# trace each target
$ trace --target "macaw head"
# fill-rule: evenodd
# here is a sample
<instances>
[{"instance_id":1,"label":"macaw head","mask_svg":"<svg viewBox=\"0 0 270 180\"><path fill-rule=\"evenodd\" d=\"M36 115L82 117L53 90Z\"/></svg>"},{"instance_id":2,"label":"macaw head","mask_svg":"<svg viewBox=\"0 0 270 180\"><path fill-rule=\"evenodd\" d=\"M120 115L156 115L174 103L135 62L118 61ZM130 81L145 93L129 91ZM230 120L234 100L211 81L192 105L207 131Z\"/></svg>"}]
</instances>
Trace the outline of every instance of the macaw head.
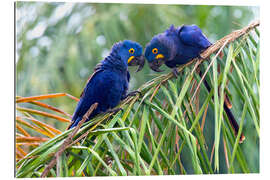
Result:
<instances>
[{"instance_id":1,"label":"macaw head","mask_svg":"<svg viewBox=\"0 0 270 180\"><path fill-rule=\"evenodd\" d=\"M146 46L144 54L148 62L151 69L157 72L161 72L164 70L161 70L158 68L164 64L164 62L165 62L170 59L170 49L168 45L162 41L163 37L158 35L154 37L153 38Z\"/></svg>"},{"instance_id":2,"label":"macaw head","mask_svg":"<svg viewBox=\"0 0 270 180\"><path fill-rule=\"evenodd\" d=\"M124 40L121 44L120 48L119 46L118 54L123 62L127 65L130 66L139 66L137 70L137 72L141 70L143 68L145 60L144 59L143 53L143 49L141 45L139 43L129 40Z\"/></svg>"}]
</instances>

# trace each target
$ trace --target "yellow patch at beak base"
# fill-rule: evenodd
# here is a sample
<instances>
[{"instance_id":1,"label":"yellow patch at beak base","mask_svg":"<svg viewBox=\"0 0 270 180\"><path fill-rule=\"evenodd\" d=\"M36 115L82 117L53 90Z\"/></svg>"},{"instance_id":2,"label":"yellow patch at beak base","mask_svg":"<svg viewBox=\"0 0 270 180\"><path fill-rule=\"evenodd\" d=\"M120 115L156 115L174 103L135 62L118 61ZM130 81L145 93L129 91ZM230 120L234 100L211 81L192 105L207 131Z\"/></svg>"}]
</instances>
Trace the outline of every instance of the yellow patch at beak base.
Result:
<instances>
[{"instance_id":1,"label":"yellow patch at beak base","mask_svg":"<svg viewBox=\"0 0 270 180\"><path fill-rule=\"evenodd\" d=\"M133 57L135 56L132 56L128 59L128 63L135 58Z\"/></svg>"},{"instance_id":2,"label":"yellow patch at beak base","mask_svg":"<svg viewBox=\"0 0 270 180\"><path fill-rule=\"evenodd\" d=\"M155 59L159 59L164 58L164 55L163 54L159 54L157 55L156 55Z\"/></svg>"}]
</instances>

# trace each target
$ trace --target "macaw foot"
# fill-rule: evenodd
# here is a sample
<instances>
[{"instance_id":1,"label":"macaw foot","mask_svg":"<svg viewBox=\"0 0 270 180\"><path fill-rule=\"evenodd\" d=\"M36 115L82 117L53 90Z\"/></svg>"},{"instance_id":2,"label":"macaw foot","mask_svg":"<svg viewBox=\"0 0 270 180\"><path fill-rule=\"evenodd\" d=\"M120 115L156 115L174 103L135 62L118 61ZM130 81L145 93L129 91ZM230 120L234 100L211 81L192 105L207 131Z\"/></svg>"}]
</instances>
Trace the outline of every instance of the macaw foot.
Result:
<instances>
[{"instance_id":1,"label":"macaw foot","mask_svg":"<svg viewBox=\"0 0 270 180\"><path fill-rule=\"evenodd\" d=\"M123 111L123 109L121 108L117 108L113 109L110 109L105 112L108 113L113 113L113 115L114 115L120 111L124 112Z\"/></svg>"},{"instance_id":2,"label":"macaw foot","mask_svg":"<svg viewBox=\"0 0 270 180\"><path fill-rule=\"evenodd\" d=\"M133 91L129 93L123 98L121 99L123 100L130 96L136 96L137 94L138 93L141 97L141 92L136 90L137 91Z\"/></svg>"},{"instance_id":3,"label":"macaw foot","mask_svg":"<svg viewBox=\"0 0 270 180\"><path fill-rule=\"evenodd\" d=\"M204 59L199 53L198 58L199 59Z\"/></svg>"},{"instance_id":4,"label":"macaw foot","mask_svg":"<svg viewBox=\"0 0 270 180\"><path fill-rule=\"evenodd\" d=\"M177 79L179 75L179 73L177 69L178 68L173 68L172 71L173 74Z\"/></svg>"},{"instance_id":5,"label":"macaw foot","mask_svg":"<svg viewBox=\"0 0 270 180\"><path fill-rule=\"evenodd\" d=\"M132 96L136 96L137 94L138 93L141 97L141 92L137 90L135 91L133 91L127 94L126 97Z\"/></svg>"}]
</instances>

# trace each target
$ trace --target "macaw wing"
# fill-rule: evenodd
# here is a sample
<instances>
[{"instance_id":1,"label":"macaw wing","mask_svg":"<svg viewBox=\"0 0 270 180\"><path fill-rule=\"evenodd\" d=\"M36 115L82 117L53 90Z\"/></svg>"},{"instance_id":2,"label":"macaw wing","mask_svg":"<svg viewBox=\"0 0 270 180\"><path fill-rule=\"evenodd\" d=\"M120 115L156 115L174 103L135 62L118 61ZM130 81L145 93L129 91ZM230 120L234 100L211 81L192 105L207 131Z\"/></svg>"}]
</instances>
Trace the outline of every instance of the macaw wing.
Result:
<instances>
[{"instance_id":1,"label":"macaw wing","mask_svg":"<svg viewBox=\"0 0 270 180\"><path fill-rule=\"evenodd\" d=\"M101 69L101 63L99 63L99 65L98 63L94 69L94 73L93 71L92 75L90 75L86 83L86 86L96 74L104 70ZM86 89L84 89L81 94L80 97L81 98L84 96L85 90Z\"/></svg>"},{"instance_id":2,"label":"macaw wing","mask_svg":"<svg viewBox=\"0 0 270 180\"><path fill-rule=\"evenodd\" d=\"M124 84L124 92L123 92L121 100L125 99L126 96L128 91L128 84L130 80L130 74L128 70L127 72L127 82L128 83Z\"/></svg>"},{"instance_id":3,"label":"macaw wing","mask_svg":"<svg viewBox=\"0 0 270 180\"><path fill-rule=\"evenodd\" d=\"M211 44L205 35L204 35L199 27L195 25L184 25L179 28L179 30L178 35L181 41L185 44L189 46L192 46L204 49L208 48Z\"/></svg>"},{"instance_id":4,"label":"macaw wing","mask_svg":"<svg viewBox=\"0 0 270 180\"><path fill-rule=\"evenodd\" d=\"M101 64L97 64L92 75L88 78L87 82L83 91L80 96L80 101L79 101L77 106L73 115L72 120L68 128L69 129L77 119L79 115L77 114L80 114L82 102L81 101L83 100L85 93L85 92L87 89L88 84L90 83L94 76L95 76L99 73L103 71L103 69L101 69Z\"/></svg>"},{"instance_id":5,"label":"macaw wing","mask_svg":"<svg viewBox=\"0 0 270 180\"><path fill-rule=\"evenodd\" d=\"M130 74L128 70L127 72L127 80L129 83L130 79Z\"/></svg>"}]
</instances>

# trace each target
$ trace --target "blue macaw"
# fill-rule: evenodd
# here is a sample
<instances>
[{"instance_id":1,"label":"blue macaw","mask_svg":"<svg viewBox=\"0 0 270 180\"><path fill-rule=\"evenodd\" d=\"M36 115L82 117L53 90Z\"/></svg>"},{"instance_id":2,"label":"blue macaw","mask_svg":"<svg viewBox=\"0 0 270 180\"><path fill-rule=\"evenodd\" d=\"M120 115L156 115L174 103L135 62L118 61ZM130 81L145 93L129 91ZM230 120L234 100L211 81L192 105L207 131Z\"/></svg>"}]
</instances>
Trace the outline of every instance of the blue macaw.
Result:
<instances>
[{"instance_id":1,"label":"blue macaw","mask_svg":"<svg viewBox=\"0 0 270 180\"><path fill-rule=\"evenodd\" d=\"M164 62L166 66L173 69L173 72L176 77L178 76L177 67L179 65L185 64L194 58L200 57L200 53L212 45L212 44L203 33L199 27L195 25L185 25L175 28L173 24L164 32L159 34L153 37L151 41L146 45L145 56L148 62L151 69L157 72L163 72L158 67L162 66ZM235 136L238 133L239 127L231 111L229 106L224 102L224 109L232 126L234 130ZM206 80L204 80L204 84L209 92L211 90ZM242 133L240 140L241 142L246 138ZM227 102L229 101L226 95L226 98Z\"/></svg>"},{"instance_id":2,"label":"blue macaw","mask_svg":"<svg viewBox=\"0 0 270 180\"><path fill-rule=\"evenodd\" d=\"M88 120L92 118L98 114L108 112L113 112L113 108L118 105L120 101L124 99L130 95L134 95L137 91L127 94L130 75L128 71L128 66L132 66L139 65L138 72L144 65L144 58L142 52L142 46L135 42L128 40L124 40L123 42L119 42L114 44L109 55L95 67L94 72L89 78L85 87L80 97L80 99L74 112L71 123L68 129L75 127L79 122L91 106L93 104L97 102L98 104L97 108L95 109L89 117Z\"/></svg>"},{"instance_id":3,"label":"blue macaw","mask_svg":"<svg viewBox=\"0 0 270 180\"><path fill-rule=\"evenodd\" d=\"M145 56L148 62L151 69L158 72L163 71L158 68L164 63L169 67L173 69L174 73L177 65L185 64L193 58L200 57L200 53L211 45L211 43L202 32L198 26L194 25L184 25L176 28L172 24L169 29L164 32L153 37L149 44L147 44L145 51Z\"/></svg>"}]
</instances>

